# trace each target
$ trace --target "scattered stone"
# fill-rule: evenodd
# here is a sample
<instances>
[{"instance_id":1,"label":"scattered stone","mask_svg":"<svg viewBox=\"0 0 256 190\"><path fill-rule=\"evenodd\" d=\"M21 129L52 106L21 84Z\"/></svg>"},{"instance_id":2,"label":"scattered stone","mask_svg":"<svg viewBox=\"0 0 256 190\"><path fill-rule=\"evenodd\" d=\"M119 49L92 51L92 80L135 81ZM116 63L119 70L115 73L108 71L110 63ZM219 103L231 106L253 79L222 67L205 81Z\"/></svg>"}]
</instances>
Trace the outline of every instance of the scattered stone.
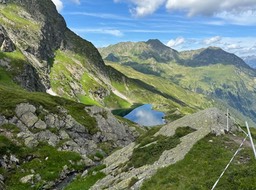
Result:
<instances>
[{"instance_id":1,"label":"scattered stone","mask_svg":"<svg viewBox=\"0 0 256 190\"><path fill-rule=\"evenodd\" d=\"M86 170L82 173L81 177L83 177L87 176L88 172L88 170Z\"/></svg>"},{"instance_id":2,"label":"scattered stone","mask_svg":"<svg viewBox=\"0 0 256 190\"><path fill-rule=\"evenodd\" d=\"M31 136L25 139L25 145L30 148L36 147L39 143L37 139L35 137Z\"/></svg>"},{"instance_id":3,"label":"scattered stone","mask_svg":"<svg viewBox=\"0 0 256 190\"><path fill-rule=\"evenodd\" d=\"M35 106L32 105L28 103L22 103L18 105L17 104L15 111L16 114L19 118L24 114L28 112L35 113L36 109Z\"/></svg>"},{"instance_id":4,"label":"scattered stone","mask_svg":"<svg viewBox=\"0 0 256 190\"><path fill-rule=\"evenodd\" d=\"M39 120L38 120L34 127L38 129L46 129L47 125L45 124L46 123L41 120L41 119Z\"/></svg>"},{"instance_id":5,"label":"scattered stone","mask_svg":"<svg viewBox=\"0 0 256 190\"><path fill-rule=\"evenodd\" d=\"M45 123L48 125L46 126L53 127L54 127L55 119L55 118L53 114L50 114L45 117Z\"/></svg>"},{"instance_id":6,"label":"scattered stone","mask_svg":"<svg viewBox=\"0 0 256 190\"><path fill-rule=\"evenodd\" d=\"M15 163L19 163L19 159L17 159L15 155L11 155L10 157L10 161Z\"/></svg>"},{"instance_id":7,"label":"scattered stone","mask_svg":"<svg viewBox=\"0 0 256 190\"><path fill-rule=\"evenodd\" d=\"M60 138L63 139L69 139L70 138L67 132L63 130L62 130L58 133L60 134Z\"/></svg>"},{"instance_id":8,"label":"scattered stone","mask_svg":"<svg viewBox=\"0 0 256 190\"><path fill-rule=\"evenodd\" d=\"M50 145L55 147L59 141L59 140L58 136L48 130L44 131L39 132L37 136L39 141L46 142Z\"/></svg>"},{"instance_id":9,"label":"scattered stone","mask_svg":"<svg viewBox=\"0 0 256 190\"><path fill-rule=\"evenodd\" d=\"M28 113L23 114L20 119L27 127L31 127L38 121L38 117L31 112L26 112Z\"/></svg>"},{"instance_id":10,"label":"scattered stone","mask_svg":"<svg viewBox=\"0 0 256 190\"><path fill-rule=\"evenodd\" d=\"M5 117L0 115L0 126L4 124L8 123L8 121Z\"/></svg>"},{"instance_id":11,"label":"scattered stone","mask_svg":"<svg viewBox=\"0 0 256 190\"><path fill-rule=\"evenodd\" d=\"M29 174L31 175L28 175L24 177L23 176L20 180L20 182L24 184L28 183L32 183L33 182L34 174Z\"/></svg>"},{"instance_id":12,"label":"scattered stone","mask_svg":"<svg viewBox=\"0 0 256 190\"><path fill-rule=\"evenodd\" d=\"M26 133L30 132L28 128L19 120L16 125L22 132L28 132Z\"/></svg>"}]
</instances>

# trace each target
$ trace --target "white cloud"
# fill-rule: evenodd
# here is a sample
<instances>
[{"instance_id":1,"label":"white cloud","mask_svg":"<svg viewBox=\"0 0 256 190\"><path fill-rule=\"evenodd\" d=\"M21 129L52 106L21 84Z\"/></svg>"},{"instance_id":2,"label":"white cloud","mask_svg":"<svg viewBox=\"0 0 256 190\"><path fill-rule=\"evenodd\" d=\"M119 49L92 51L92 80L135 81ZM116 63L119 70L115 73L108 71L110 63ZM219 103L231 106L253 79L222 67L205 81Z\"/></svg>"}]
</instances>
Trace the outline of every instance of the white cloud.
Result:
<instances>
[{"instance_id":1,"label":"white cloud","mask_svg":"<svg viewBox=\"0 0 256 190\"><path fill-rule=\"evenodd\" d=\"M229 22L230 23L240 25L256 25L256 9L254 10L248 10L241 12L234 11L230 12L224 11L226 12L217 13L215 16L218 18L220 18Z\"/></svg>"},{"instance_id":2,"label":"white cloud","mask_svg":"<svg viewBox=\"0 0 256 190\"><path fill-rule=\"evenodd\" d=\"M79 5L81 3L80 0L72 0L73 3L74 1L74 3Z\"/></svg>"},{"instance_id":3,"label":"white cloud","mask_svg":"<svg viewBox=\"0 0 256 190\"><path fill-rule=\"evenodd\" d=\"M204 40L204 42L207 46L208 45L221 41L222 38L219 36L215 36Z\"/></svg>"},{"instance_id":4,"label":"white cloud","mask_svg":"<svg viewBox=\"0 0 256 190\"><path fill-rule=\"evenodd\" d=\"M130 10L132 14L138 17L149 15L153 13L162 6L165 5L166 9L170 11L176 11L176 10L184 12L189 16L201 15L212 16L219 19L223 20L229 23L241 25L256 25L256 0L196 0L139 0L114 0L114 2L120 2L122 1L131 3L134 6ZM224 24L220 21L218 21L217 24Z\"/></svg>"},{"instance_id":5,"label":"white cloud","mask_svg":"<svg viewBox=\"0 0 256 190\"><path fill-rule=\"evenodd\" d=\"M229 50L235 50L243 48L239 45L237 44L229 44L229 46L228 44L226 48Z\"/></svg>"},{"instance_id":6,"label":"white cloud","mask_svg":"<svg viewBox=\"0 0 256 190\"><path fill-rule=\"evenodd\" d=\"M166 45L169 47L175 47L185 43L185 39L181 37L179 37L175 39L170 39L172 40L168 41Z\"/></svg>"},{"instance_id":7,"label":"white cloud","mask_svg":"<svg viewBox=\"0 0 256 190\"><path fill-rule=\"evenodd\" d=\"M119 37L123 36L123 33L119 30L115 29L111 29L97 28L90 28L80 29L82 28L78 29L74 28L72 30L77 33L93 33L108 34L114 36Z\"/></svg>"},{"instance_id":8,"label":"white cloud","mask_svg":"<svg viewBox=\"0 0 256 190\"><path fill-rule=\"evenodd\" d=\"M133 15L137 17L141 17L152 14L153 13L167 1L165 0L132 0L126 0L129 2L135 5L135 7L131 8L130 11ZM119 2L122 0L114 0L114 2Z\"/></svg>"},{"instance_id":9,"label":"white cloud","mask_svg":"<svg viewBox=\"0 0 256 190\"><path fill-rule=\"evenodd\" d=\"M168 0L166 4L166 8L171 11L172 10L176 10L185 11L188 15L189 16L201 15L212 16L216 18L222 19L228 23L239 25L255 25L256 23L256 1L254 0L242 0L244 1L238 0L203 0L205 1L199 0Z\"/></svg>"},{"instance_id":10,"label":"white cloud","mask_svg":"<svg viewBox=\"0 0 256 190\"><path fill-rule=\"evenodd\" d=\"M55 5L57 10L59 11L57 12L61 12L61 11L64 7L64 5L63 0L52 0L52 1ZM80 0L69 0L78 5L80 5L81 1L80 3Z\"/></svg>"},{"instance_id":11,"label":"white cloud","mask_svg":"<svg viewBox=\"0 0 256 190\"><path fill-rule=\"evenodd\" d=\"M212 15L225 11L229 12L232 11L243 12L247 10L252 9L252 7L256 8L256 1L254 0L242 0L244 1L238 0L203 0L205 1L199 0L168 0L166 6L167 9L172 10L183 10L187 11L189 16L192 16L200 14L207 15Z\"/></svg>"},{"instance_id":12,"label":"white cloud","mask_svg":"<svg viewBox=\"0 0 256 190\"><path fill-rule=\"evenodd\" d=\"M63 7L63 2L60 0L53 0L51 1L55 4L56 8L58 11L59 12L63 9L64 5Z\"/></svg>"}]
</instances>

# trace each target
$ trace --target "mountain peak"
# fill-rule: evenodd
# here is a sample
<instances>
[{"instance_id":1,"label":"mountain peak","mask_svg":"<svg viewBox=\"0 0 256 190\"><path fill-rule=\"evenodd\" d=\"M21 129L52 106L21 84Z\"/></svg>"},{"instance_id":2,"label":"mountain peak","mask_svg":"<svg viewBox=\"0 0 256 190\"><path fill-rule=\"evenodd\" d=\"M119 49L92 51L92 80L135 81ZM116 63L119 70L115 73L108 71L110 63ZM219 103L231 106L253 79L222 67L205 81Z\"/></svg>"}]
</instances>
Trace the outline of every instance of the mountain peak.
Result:
<instances>
[{"instance_id":1,"label":"mountain peak","mask_svg":"<svg viewBox=\"0 0 256 190\"><path fill-rule=\"evenodd\" d=\"M215 50L223 50L219 47L214 46L210 46L204 49Z\"/></svg>"},{"instance_id":2,"label":"mountain peak","mask_svg":"<svg viewBox=\"0 0 256 190\"><path fill-rule=\"evenodd\" d=\"M197 54L196 53L193 57L193 63L196 63L196 66L199 66L222 63L223 64L231 64L236 66L241 67L249 68L247 64L239 57L234 54L227 52L224 50L218 47L215 47L211 46L209 47L204 49Z\"/></svg>"},{"instance_id":3,"label":"mountain peak","mask_svg":"<svg viewBox=\"0 0 256 190\"><path fill-rule=\"evenodd\" d=\"M160 40L156 39L148 39L150 40L146 41L146 44L150 45L152 48L157 49L172 49L162 43Z\"/></svg>"}]
</instances>

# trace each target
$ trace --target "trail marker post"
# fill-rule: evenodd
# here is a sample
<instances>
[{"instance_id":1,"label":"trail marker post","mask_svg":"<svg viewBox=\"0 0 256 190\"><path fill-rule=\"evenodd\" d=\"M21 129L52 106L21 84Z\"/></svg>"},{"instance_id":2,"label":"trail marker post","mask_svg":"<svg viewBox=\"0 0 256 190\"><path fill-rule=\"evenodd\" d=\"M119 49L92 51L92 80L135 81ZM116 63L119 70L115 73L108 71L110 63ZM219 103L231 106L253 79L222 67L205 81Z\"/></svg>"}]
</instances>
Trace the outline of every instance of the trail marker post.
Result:
<instances>
[{"instance_id":1,"label":"trail marker post","mask_svg":"<svg viewBox=\"0 0 256 190\"><path fill-rule=\"evenodd\" d=\"M247 121L245 122L247 129L248 133L251 143L254 154L256 160L256 152L255 147L251 134Z\"/></svg>"},{"instance_id":2,"label":"trail marker post","mask_svg":"<svg viewBox=\"0 0 256 190\"><path fill-rule=\"evenodd\" d=\"M227 128L226 129L228 133L229 130L229 109L227 109Z\"/></svg>"}]
</instances>

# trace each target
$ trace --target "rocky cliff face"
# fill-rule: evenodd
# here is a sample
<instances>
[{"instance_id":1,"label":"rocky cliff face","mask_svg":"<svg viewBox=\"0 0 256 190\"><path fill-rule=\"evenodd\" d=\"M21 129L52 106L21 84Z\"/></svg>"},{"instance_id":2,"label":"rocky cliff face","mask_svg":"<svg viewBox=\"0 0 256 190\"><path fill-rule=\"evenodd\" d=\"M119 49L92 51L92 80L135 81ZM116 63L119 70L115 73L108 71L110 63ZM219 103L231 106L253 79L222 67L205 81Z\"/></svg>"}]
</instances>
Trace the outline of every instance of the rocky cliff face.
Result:
<instances>
[{"instance_id":1,"label":"rocky cliff face","mask_svg":"<svg viewBox=\"0 0 256 190\"><path fill-rule=\"evenodd\" d=\"M0 4L1 35L0 39L2 51L13 51L15 46L22 53L26 60L27 65L31 65L32 69L27 67L23 70L26 74L22 76L39 76L35 79L33 78L29 82L21 76L18 81L21 85L29 90L36 91L45 91L51 87L54 80L59 80L60 77L72 77L72 70L78 67L85 72L89 73L99 80L97 86L108 86L108 77L106 73L106 68L96 48L89 42L81 38L68 29L62 16L57 11L51 0L42 1L38 0L26 0L22 1L18 0L11 0L4 4ZM56 60L56 51L68 53L74 62L72 68L68 68L69 76L59 74L53 78L49 77L51 72L55 73L53 66L59 60ZM84 89L74 89L78 90L74 95L68 91L65 92L66 97L77 100L76 96L83 93ZM83 61L79 60L74 56L79 55ZM75 86L79 86L80 81L77 81ZM95 98L92 93L90 98L94 99ZM109 87L103 87L108 91L109 91ZM4 39L3 41L4 35L9 37ZM78 80L82 80L82 76L80 76ZM87 89L90 88L90 84L85 84L88 85ZM57 86L54 90L58 91Z\"/></svg>"}]
</instances>

